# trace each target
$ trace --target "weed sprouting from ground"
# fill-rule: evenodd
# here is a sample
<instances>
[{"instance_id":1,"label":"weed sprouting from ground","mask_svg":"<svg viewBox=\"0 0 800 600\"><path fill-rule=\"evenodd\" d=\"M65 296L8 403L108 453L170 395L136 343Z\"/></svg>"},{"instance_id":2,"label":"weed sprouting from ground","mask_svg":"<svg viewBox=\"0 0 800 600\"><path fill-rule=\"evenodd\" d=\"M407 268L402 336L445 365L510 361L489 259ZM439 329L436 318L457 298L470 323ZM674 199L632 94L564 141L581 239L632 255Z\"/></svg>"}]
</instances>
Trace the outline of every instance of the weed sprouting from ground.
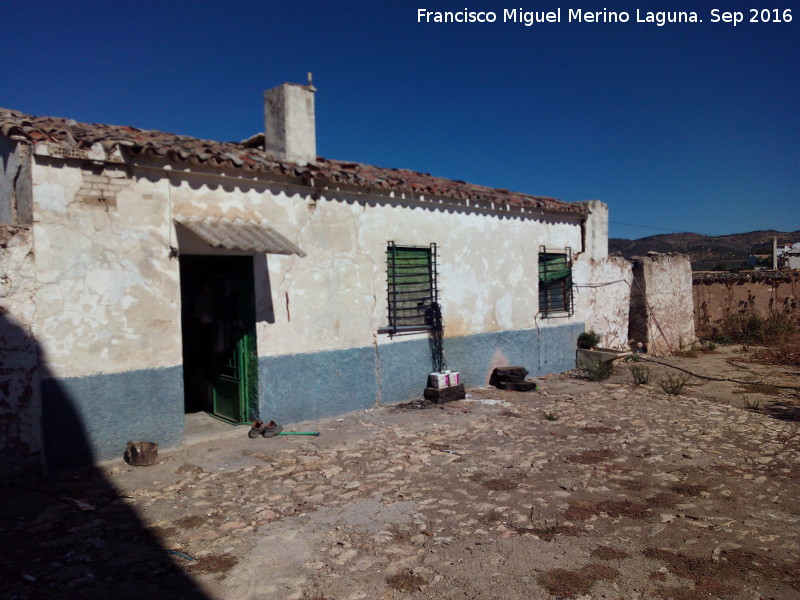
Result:
<instances>
[{"instance_id":1,"label":"weed sprouting from ground","mask_svg":"<svg viewBox=\"0 0 800 600\"><path fill-rule=\"evenodd\" d=\"M744 407L748 410L758 410L760 407L760 399L755 399L751 400L746 394L742 396Z\"/></svg>"},{"instance_id":2,"label":"weed sprouting from ground","mask_svg":"<svg viewBox=\"0 0 800 600\"><path fill-rule=\"evenodd\" d=\"M645 365L638 364L634 364L629 366L630 371L633 379L634 385L645 385L651 382L653 378L650 368Z\"/></svg>"},{"instance_id":3,"label":"weed sprouting from ground","mask_svg":"<svg viewBox=\"0 0 800 600\"><path fill-rule=\"evenodd\" d=\"M559 417L555 412L551 411L543 414L544 419L550 421L555 421L559 419Z\"/></svg>"},{"instance_id":4,"label":"weed sprouting from ground","mask_svg":"<svg viewBox=\"0 0 800 600\"><path fill-rule=\"evenodd\" d=\"M614 370L612 362L598 361L589 362L584 368L585 374L589 380L597 382L606 380L613 374Z\"/></svg>"},{"instance_id":5,"label":"weed sprouting from ground","mask_svg":"<svg viewBox=\"0 0 800 600\"><path fill-rule=\"evenodd\" d=\"M688 380L688 376L684 375L670 374L662 377L658 383L664 392L670 395L680 395L682 392Z\"/></svg>"}]
</instances>

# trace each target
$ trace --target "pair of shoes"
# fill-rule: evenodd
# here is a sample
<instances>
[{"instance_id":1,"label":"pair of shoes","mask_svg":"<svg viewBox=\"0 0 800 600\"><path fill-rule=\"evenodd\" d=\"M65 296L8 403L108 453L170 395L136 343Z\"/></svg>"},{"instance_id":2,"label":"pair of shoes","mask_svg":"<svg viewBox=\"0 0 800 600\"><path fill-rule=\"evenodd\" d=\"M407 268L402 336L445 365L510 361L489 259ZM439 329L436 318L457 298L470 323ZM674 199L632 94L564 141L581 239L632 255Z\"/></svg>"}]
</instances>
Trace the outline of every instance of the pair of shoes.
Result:
<instances>
[{"instance_id":1,"label":"pair of shoes","mask_svg":"<svg viewBox=\"0 0 800 600\"><path fill-rule=\"evenodd\" d=\"M282 426L271 420L268 424L260 420L256 420L252 425L252 426L248 433L248 437L252 439L261 435L264 437L272 437L279 434L282 430Z\"/></svg>"},{"instance_id":2,"label":"pair of shoes","mask_svg":"<svg viewBox=\"0 0 800 600\"><path fill-rule=\"evenodd\" d=\"M248 433L249 438L253 439L261 435L264 425L261 420L256 420L252 425L252 426Z\"/></svg>"},{"instance_id":3,"label":"pair of shoes","mask_svg":"<svg viewBox=\"0 0 800 600\"><path fill-rule=\"evenodd\" d=\"M272 437L278 435L283 430L282 426L271 420L270 422L265 425L260 434L264 437Z\"/></svg>"}]
</instances>

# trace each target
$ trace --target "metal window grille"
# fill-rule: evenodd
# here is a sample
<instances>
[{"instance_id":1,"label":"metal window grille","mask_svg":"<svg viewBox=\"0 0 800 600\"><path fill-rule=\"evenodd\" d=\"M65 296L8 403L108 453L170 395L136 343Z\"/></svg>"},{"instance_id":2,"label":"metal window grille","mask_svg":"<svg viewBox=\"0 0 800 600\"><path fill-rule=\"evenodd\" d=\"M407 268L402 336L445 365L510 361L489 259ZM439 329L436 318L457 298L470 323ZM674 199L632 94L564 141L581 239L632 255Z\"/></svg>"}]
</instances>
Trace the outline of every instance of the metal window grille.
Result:
<instances>
[{"instance_id":1,"label":"metal window grille","mask_svg":"<svg viewBox=\"0 0 800 600\"><path fill-rule=\"evenodd\" d=\"M436 264L436 244L432 244L428 247L398 246L393 242L389 242L387 248L388 326L384 331L394 334L398 333L429 330L433 325L435 307L438 299Z\"/></svg>"},{"instance_id":2,"label":"metal window grille","mask_svg":"<svg viewBox=\"0 0 800 600\"><path fill-rule=\"evenodd\" d=\"M572 284L572 263L571 248L567 247L564 252L548 252L544 246L540 246L538 267L539 271L539 311L544 317L553 316L553 312L560 316L571 316L574 312L574 308Z\"/></svg>"}]
</instances>

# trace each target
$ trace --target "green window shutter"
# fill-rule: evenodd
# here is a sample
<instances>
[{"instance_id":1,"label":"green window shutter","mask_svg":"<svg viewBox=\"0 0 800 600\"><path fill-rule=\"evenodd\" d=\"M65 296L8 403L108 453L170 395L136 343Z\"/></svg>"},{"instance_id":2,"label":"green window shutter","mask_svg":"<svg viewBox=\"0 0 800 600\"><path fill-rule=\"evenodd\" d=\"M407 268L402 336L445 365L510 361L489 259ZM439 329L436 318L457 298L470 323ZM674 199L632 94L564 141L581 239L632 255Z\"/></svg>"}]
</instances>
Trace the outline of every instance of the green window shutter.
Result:
<instances>
[{"instance_id":1,"label":"green window shutter","mask_svg":"<svg viewBox=\"0 0 800 600\"><path fill-rule=\"evenodd\" d=\"M573 314L574 310L571 271L572 266L571 255L571 250L568 246L564 252L549 252L542 246L539 253L538 269L539 279L539 312L546 317L554 313L561 313L561 316L568 316Z\"/></svg>"},{"instance_id":2,"label":"green window shutter","mask_svg":"<svg viewBox=\"0 0 800 600\"><path fill-rule=\"evenodd\" d=\"M436 262L436 245L432 244L428 247L397 246L394 242L389 242L387 249L388 328L388 333L417 330L425 330L430 328L432 307L437 303Z\"/></svg>"}]
</instances>

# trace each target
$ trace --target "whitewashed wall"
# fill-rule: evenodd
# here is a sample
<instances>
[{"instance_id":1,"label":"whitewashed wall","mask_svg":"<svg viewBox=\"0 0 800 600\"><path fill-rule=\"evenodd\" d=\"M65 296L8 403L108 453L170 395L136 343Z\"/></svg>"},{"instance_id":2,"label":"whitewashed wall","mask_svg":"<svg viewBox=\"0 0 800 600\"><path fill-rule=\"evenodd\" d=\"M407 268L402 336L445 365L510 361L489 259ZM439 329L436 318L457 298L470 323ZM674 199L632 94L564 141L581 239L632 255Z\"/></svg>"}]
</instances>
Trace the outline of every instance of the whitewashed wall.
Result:
<instances>
[{"instance_id":1,"label":"whitewashed wall","mask_svg":"<svg viewBox=\"0 0 800 600\"><path fill-rule=\"evenodd\" d=\"M98 175L86 170L57 164L36 164L33 169L34 195L34 233L37 311L34 332L44 351L44 357L53 376L72 377L95 373L111 373L160 366L173 366L181 363L178 261L169 258L169 187L167 181L155 182L142 178L134 179L118 173L113 177ZM103 192L105 196L91 195L103 184L91 182L94 176L116 180L114 193Z\"/></svg>"},{"instance_id":2,"label":"whitewashed wall","mask_svg":"<svg viewBox=\"0 0 800 600\"><path fill-rule=\"evenodd\" d=\"M268 255L255 274L259 305L271 302L275 320L257 323L259 355L270 356L393 343L389 336L376 334L379 327L387 325L386 270L385 249L390 239L401 245L427 245L433 241L438 245L440 297L448 336L534 328L538 311L538 247L581 249L581 226L576 220L547 221L529 216L476 214L441 204L437 209L396 199L395 204L368 203L356 193L330 193L314 200L304 188L198 174L173 172L165 178L162 169L107 167L101 171L42 161L34 169L37 318L35 328L53 374L64 377L181 365L180 291L177 259L169 258L169 247L179 245L172 219L193 214L258 215L308 253L306 257ZM600 314L618 298L608 290L577 296L576 313L571 319L539 319L538 327L590 320L594 323L617 322L620 312L615 304L611 318ZM576 262L576 278L592 283L617 276L621 269L612 263L589 262L588 253ZM607 325L609 345L625 336Z\"/></svg>"}]
</instances>

